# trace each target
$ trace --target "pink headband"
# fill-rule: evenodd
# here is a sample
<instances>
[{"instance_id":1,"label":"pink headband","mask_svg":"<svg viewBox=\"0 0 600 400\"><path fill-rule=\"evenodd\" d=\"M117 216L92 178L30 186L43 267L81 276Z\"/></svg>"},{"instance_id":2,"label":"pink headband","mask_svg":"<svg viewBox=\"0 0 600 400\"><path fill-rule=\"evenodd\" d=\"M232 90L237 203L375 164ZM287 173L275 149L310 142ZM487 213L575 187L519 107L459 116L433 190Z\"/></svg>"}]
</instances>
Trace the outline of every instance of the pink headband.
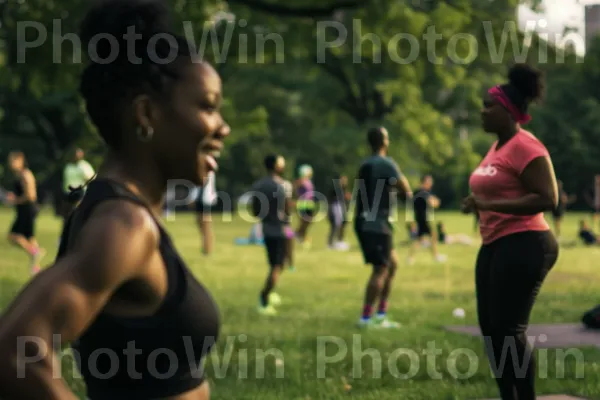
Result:
<instances>
[{"instance_id":1,"label":"pink headband","mask_svg":"<svg viewBox=\"0 0 600 400\"><path fill-rule=\"evenodd\" d=\"M493 87L489 89L488 93L502 104L519 124L525 124L531 120L531 115L522 113L512 102L508 97L499 85Z\"/></svg>"}]
</instances>

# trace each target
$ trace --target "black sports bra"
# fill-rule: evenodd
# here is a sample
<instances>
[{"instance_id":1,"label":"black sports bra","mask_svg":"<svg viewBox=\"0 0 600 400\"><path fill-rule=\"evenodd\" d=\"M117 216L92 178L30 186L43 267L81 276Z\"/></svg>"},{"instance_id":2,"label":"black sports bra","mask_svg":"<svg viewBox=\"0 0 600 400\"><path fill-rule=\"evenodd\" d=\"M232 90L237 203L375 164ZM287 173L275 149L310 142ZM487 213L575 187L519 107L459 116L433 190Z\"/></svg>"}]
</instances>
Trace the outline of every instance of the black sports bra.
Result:
<instances>
[{"instance_id":1,"label":"black sports bra","mask_svg":"<svg viewBox=\"0 0 600 400\"><path fill-rule=\"evenodd\" d=\"M201 362L217 340L219 329L219 314L216 305L207 291L193 276L177 253L169 236L157 222L160 232L160 252L166 266L168 278L168 291L160 308L153 316L136 318L115 317L101 312L92 324L72 346L79 369L87 386L88 398L92 400L105 400L132 399L147 400L173 396L187 392L199 386L204 380ZM69 239L76 236L97 205L106 200L122 199L147 207L142 201L121 184L102 179L96 179L90 183L81 204L71 215L63 232L57 259L68 252Z\"/></svg>"}]
</instances>

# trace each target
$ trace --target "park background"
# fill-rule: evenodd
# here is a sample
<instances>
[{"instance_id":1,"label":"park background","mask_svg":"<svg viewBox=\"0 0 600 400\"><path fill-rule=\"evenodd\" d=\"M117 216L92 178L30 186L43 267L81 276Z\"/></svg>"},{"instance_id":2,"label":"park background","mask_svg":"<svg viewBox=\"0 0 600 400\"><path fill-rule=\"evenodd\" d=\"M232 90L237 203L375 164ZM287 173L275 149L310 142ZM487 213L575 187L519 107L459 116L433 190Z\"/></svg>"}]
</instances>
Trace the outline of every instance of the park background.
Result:
<instances>
[{"instance_id":1,"label":"park background","mask_svg":"<svg viewBox=\"0 0 600 400\"><path fill-rule=\"evenodd\" d=\"M548 75L547 98L543 107L532 110L534 120L528 127L545 142L552 156L557 176L565 182L565 191L579 195L575 208L585 207L582 192L591 186L594 173L600 172L600 157L595 153L599 142L600 44L590 42L584 58L574 53L575 41L555 49L552 35L537 36L532 30L520 31L516 20L519 3L539 9L541 1L415 1L351 0L339 2L234 0L228 2L214 0L201 2L181 1L173 2L181 33L192 33L197 50L216 66L224 81L224 116L232 127L218 176L218 189L236 199L263 173L262 158L273 151L287 157L289 178L293 178L300 163L312 164L317 190L324 191L335 175L341 172L353 180L360 160L368 154L365 133L369 126L385 125L390 133L392 155L414 186L422 174L431 173L436 179L435 191L444 208L455 208L468 191L467 178L494 139L480 129L482 97L489 86L504 82L508 66L516 61L538 64ZM0 160L15 148L24 151L38 181L43 202L59 197L61 172L74 147L81 146L94 166L99 167L106 148L86 117L78 89L78 79L86 60L87 51L74 44L68 36L75 34L88 1L27 0L0 4ZM0 181L7 186L12 178L2 162ZM342 29L347 38L331 48L321 44L335 40ZM436 41L425 39L432 28L439 37ZM26 47L42 33L40 45Z\"/></svg>"}]
</instances>

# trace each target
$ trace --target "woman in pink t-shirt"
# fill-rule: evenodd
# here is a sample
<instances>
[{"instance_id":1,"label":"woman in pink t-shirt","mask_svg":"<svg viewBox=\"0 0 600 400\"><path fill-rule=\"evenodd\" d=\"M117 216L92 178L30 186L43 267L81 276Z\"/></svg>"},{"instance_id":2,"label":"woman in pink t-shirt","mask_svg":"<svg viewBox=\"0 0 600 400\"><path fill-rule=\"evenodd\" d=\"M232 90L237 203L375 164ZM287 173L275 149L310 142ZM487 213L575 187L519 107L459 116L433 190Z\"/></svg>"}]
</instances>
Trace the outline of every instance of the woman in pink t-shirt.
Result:
<instances>
[{"instance_id":1,"label":"woman in pink t-shirt","mask_svg":"<svg viewBox=\"0 0 600 400\"><path fill-rule=\"evenodd\" d=\"M558 258L558 245L543 216L543 211L551 211L557 206L558 194L555 175L550 157L545 147L535 136L520 127L531 119L527 114L528 104L542 97L543 87L542 73L528 66L519 64L510 69L508 84L496 86L489 90L482 112L483 127L486 132L495 134L498 138L470 178L471 195L463 200L463 212L478 212L483 244L478 255L476 265L476 287L479 324L486 341L487 349L500 391L502 399L535 399L535 362L526 337L526 331L535 299L544 279ZM514 347L518 359L513 359ZM525 375L521 370L522 366L527 368Z\"/></svg>"}]
</instances>

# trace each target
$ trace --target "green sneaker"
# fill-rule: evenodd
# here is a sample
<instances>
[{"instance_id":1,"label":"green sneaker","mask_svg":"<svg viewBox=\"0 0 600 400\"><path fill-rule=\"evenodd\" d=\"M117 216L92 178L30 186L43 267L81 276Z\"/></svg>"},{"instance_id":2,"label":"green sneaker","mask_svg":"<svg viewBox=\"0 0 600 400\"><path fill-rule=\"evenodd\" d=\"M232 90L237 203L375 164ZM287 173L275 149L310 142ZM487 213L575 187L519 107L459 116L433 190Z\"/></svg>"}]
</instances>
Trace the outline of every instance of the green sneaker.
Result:
<instances>
[{"instance_id":1,"label":"green sneaker","mask_svg":"<svg viewBox=\"0 0 600 400\"><path fill-rule=\"evenodd\" d=\"M378 315L373 319L375 324L380 328L388 329L392 328L397 328L401 327L401 324L392 320L388 319L387 316L383 315L383 316Z\"/></svg>"},{"instance_id":2,"label":"green sneaker","mask_svg":"<svg viewBox=\"0 0 600 400\"><path fill-rule=\"evenodd\" d=\"M266 316L273 316L277 315L277 311L275 309L272 305L268 305L265 307L261 305L261 306L258 307L258 310L259 314Z\"/></svg>"},{"instance_id":3,"label":"green sneaker","mask_svg":"<svg viewBox=\"0 0 600 400\"><path fill-rule=\"evenodd\" d=\"M275 306L281 305L282 301L281 297L276 293L275 292L271 292L269 296L269 304L271 304Z\"/></svg>"}]
</instances>

